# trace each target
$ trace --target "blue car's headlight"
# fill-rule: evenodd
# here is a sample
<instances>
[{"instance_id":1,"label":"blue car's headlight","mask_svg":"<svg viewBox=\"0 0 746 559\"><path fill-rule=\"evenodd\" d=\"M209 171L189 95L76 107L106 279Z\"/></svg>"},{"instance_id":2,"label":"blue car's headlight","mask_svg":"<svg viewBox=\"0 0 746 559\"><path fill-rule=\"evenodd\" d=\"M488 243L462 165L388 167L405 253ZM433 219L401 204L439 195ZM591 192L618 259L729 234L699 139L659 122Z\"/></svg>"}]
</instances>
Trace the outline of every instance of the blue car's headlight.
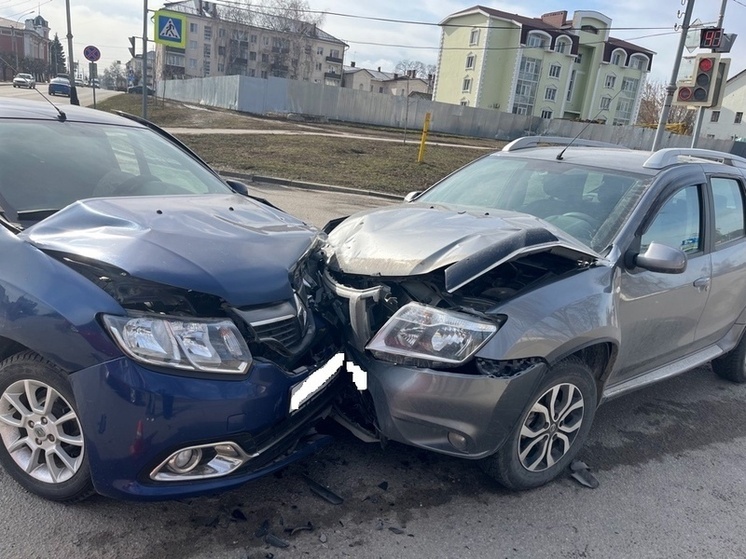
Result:
<instances>
[{"instance_id":1,"label":"blue car's headlight","mask_svg":"<svg viewBox=\"0 0 746 559\"><path fill-rule=\"evenodd\" d=\"M494 335L498 328L496 324L481 320L471 315L445 310L416 303L409 303L397 311L372 339L366 348L379 358L400 363L421 362L434 362L444 365L458 366L470 358Z\"/></svg>"},{"instance_id":2,"label":"blue car's headlight","mask_svg":"<svg viewBox=\"0 0 746 559\"><path fill-rule=\"evenodd\" d=\"M227 319L201 320L187 320L177 317L156 317L146 316L128 317L109 315L103 315L103 322L122 350L133 359L143 363L180 369L207 372L240 374L246 372L252 360L250 351L235 325Z\"/></svg>"}]
</instances>

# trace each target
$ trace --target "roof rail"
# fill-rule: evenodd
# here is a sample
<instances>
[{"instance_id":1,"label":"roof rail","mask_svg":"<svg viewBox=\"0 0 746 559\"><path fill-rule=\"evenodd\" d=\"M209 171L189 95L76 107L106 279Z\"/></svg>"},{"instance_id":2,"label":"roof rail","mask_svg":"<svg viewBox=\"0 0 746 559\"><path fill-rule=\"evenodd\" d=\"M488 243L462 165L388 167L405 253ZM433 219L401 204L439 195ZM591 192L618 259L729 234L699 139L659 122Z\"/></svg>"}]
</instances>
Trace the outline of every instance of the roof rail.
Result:
<instances>
[{"instance_id":1,"label":"roof rail","mask_svg":"<svg viewBox=\"0 0 746 559\"><path fill-rule=\"evenodd\" d=\"M604 142L578 138L573 138L550 136L528 136L516 139L504 146L502 150L507 152L536 147L543 144L567 146L571 145L583 147L602 147L620 149L629 149L625 146Z\"/></svg>"},{"instance_id":2,"label":"roof rail","mask_svg":"<svg viewBox=\"0 0 746 559\"><path fill-rule=\"evenodd\" d=\"M693 159L697 159L720 163L735 167L746 168L746 158L734 155L729 153L712 150L694 148L665 148L657 151L648 158L642 166L651 169L661 169L678 163L680 157L687 157Z\"/></svg>"}]
</instances>

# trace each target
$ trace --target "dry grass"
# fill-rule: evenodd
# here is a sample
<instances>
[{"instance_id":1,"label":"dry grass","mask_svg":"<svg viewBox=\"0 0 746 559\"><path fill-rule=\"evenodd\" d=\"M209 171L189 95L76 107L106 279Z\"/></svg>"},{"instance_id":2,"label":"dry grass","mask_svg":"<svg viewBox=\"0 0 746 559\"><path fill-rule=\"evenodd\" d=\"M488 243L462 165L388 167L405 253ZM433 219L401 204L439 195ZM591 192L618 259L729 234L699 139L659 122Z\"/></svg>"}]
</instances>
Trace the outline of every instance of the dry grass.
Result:
<instances>
[{"instance_id":1,"label":"dry grass","mask_svg":"<svg viewBox=\"0 0 746 559\"><path fill-rule=\"evenodd\" d=\"M293 123L283 120L256 117L225 110L193 108L180 103L159 100L149 105L149 119L163 127L215 129L292 130L347 134L339 137L255 134L248 135L196 134L183 135L179 138L218 170L232 171L401 194L426 187L487 151L449 146L427 146L424 164L416 163L419 134L415 131L408 131L407 143L351 138L348 134L402 140L404 132L384 128L348 126L337 124L314 125ZM141 96L122 94L98 104L101 110L119 110L140 115ZM497 150L503 146L500 142L439 135L432 135L429 141L474 145Z\"/></svg>"}]
</instances>

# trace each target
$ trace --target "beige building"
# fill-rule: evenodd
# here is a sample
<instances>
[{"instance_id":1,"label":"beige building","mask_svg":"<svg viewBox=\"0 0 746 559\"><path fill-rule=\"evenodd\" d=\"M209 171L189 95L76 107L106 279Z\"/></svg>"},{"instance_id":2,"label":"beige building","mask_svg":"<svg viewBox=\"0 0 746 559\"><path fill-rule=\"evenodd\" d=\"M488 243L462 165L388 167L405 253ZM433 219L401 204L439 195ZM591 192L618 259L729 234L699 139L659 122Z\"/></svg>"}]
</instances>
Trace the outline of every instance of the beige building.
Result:
<instances>
[{"instance_id":1,"label":"beige building","mask_svg":"<svg viewBox=\"0 0 746 559\"><path fill-rule=\"evenodd\" d=\"M722 105L714 109L706 109L700 135L709 138L728 140L746 141L746 121L743 116L746 111L746 70L743 70L726 81Z\"/></svg>"},{"instance_id":2,"label":"beige building","mask_svg":"<svg viewBox=\"0 0 746 559\"><path fill-rule=\"evenodd\" d=\"M344 87L362 91L373 92L401 96L410 96L414 94L427 95L432 94L432 82L415 76L413 72L408 75L404 75L388 72L382 72L380 66L377 70L373 70L357 67L353 61L350 66L344 66Z\"/></svg>"},{"instance_id":3,"label":"beige building","mask_svg":"<svg viewBox=\"0 0 746 559\"><path fill-rule=\"evenodd\" d=\"M313 25L300 21L283 18L264 19L265 26L251 23L251 13L202 0L188 0L164 4L164 9L186 14L186 48L182 49L158 44L156 54L156 75L163 79L234 75L243 75L260 78L277 77L301 80L335 86L341 85L346 44Z\"/></svg>"},{"instance_id":4,"label":"beige building","mask_svg":"<svg viewBox=\"0 0 746 559\"><path fill-rule=\"evenodd\" d=\"M576 11L570 20L566 11L553 12L537 18L518 15L480 6L476 6L450 15L441 22L442 32L438 67L433 98L437 101L542 117L600 121L611 124L634 124L639 107L642 87L649 71L654 53L639 46L609 36L612 19L596 11Z\"/></svg>"}]
</instances>

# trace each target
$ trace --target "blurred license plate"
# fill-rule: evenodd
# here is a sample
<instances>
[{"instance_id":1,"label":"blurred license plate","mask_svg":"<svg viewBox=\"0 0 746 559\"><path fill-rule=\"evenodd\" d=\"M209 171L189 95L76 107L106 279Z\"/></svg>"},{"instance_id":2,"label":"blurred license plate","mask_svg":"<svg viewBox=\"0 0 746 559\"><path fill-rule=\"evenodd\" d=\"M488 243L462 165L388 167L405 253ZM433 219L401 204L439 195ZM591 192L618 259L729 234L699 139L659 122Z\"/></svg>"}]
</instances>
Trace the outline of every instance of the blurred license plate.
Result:
<instances>
[{"instance_id":1,"label":"blurred license plate","mask_svg":"<svg viewBox=\"0 0 746 559\"><path fill-rule=\"evenodd\" d=\"M315 371L301 382L292 387L291 391L290 406L290 412L296 411L315 394L323 388L328 382L332 380L344 365L344 353L338 353L331 358L328 362Z\"/></svg>"}]
</instances>

